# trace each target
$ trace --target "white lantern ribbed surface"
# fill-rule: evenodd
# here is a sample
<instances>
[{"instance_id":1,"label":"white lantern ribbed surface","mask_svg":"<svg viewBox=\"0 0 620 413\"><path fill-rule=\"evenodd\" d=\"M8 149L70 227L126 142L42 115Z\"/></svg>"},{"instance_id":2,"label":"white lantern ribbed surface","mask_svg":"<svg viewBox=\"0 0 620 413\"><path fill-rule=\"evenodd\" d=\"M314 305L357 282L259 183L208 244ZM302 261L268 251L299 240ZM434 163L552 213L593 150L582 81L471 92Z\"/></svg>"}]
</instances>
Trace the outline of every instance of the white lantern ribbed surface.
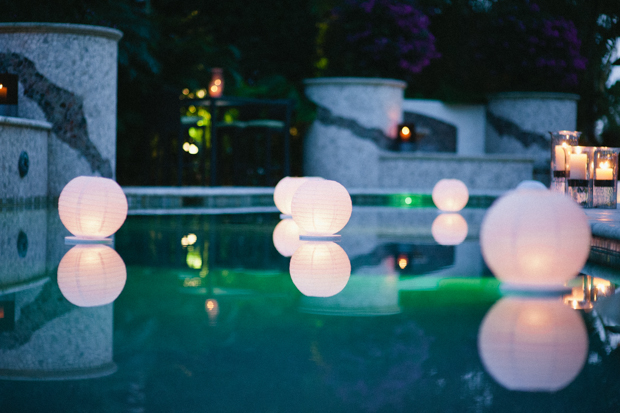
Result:
<instances>
[{"instance_id":1,"label":"white lantern ribbed surface","mask_svg":"<svg viewBox=\"0 0 620 413\"><path fill-rule=\"evenodd\" d=\"M351 275L351 266L350 261L346 253L340 246L333 242L305 241L293 254L290 264L290 274L293 282L302 294L312 297L329 297L337 294L344 289Z\"/></svg>"},{"instance_id":2,"label":"white lantern ribbed surface","mask_svg":"<svg viewBox=\"0 0 620 413\"><path fill-rule=\"evenodd\" d=\"M313 179L323 179L319 177L285 177L279 181L274 190L274 203L283 215L292 215L292 210L291 208L293 195L300 186L307 181Z\"/></svg>"},{"instance_id":3,"label":"white lantern ribbed surface","mask_svg":"<svg viewBox=\"0 0 620 413\"><path fill-rule=\"evenodd\" d=\"M468 225L464 218L459 213L442 213L434 220L431 229L432 236L437 243L441 245L457 245L462 243L468 235Z\"/></svg>"},{"instance_id":4,"label":"white lantern ribbed surface","mask_svg":"<svg viewBox=\"0 0 620 413\"><path fill-rule=\"evenodd\" d=\"M288 218L280 221L276 226L272 236L274 245L277 251L284 257L290 257L298 249L302 242L299 238L301 231L299 227L294 220Z\"/></svg>"},{"instance_id":5,"label":"white lantern ribbed surface","mask_svg":"<svg viewBox=\"0 0 620 413\"><path fill-rule=\"evenodd\" d=\"M343 229L349 220L352 212L352 203L351 198L346 188L336 181L326 180L309 180L300 186L295 193L292 200L292 217L302 230L311 236L327 236L332 235Z\"/></svg>"},{"instance_id":6,"label":"white lantern ribbed surface","mask_svg":"<svg viewBox=\"0 0 620 413\"><path fill-rule=\"evenodd\" d=\"M58 285L64 297L73 304L82 307L88 307L99 306L111 303L119 296L125 285L127 276L125 263L115 250L105 245L97 244L93 245L77 245L70 249L62 259L58 267Z\"/></svg>"},{"instance_id":7,"label":"white lantern ribbed surface","mask_svg":"<svg viewBox=\"0 0 620 413\"><path fill-rule=\"evenodd\" d=\"M563 389L573 381L584 366L588 350L588 341L586 327L579 313L570 308L557 299L542 299L509 297L501 299L489 310L480 327L478 338L479 355L487 372L506 389L520 391L538 391L553 392Z\"/></svg>"},{"instance_id":8,"label":"white lantern ribbed surface","mask_svg":"<svg viewBox=\"0 0 620 413\"><path fill-rule=\"evenodd\" d=\"M92 239L105 238L115 233L123 224L127 216L128 206L126 197L122 189L114 180L106 178L81 176L75 178L68 183L61 192L58 203L60 219L68 230L78 238Z\"/></svg>"},{"instance_id":9,"label":"white lantern ribbed surface","mask_svg":"<svg viewBox=\"0 0 620 413\"><path fill-rule=\"evenodd\" d=\"M461 181L457 179L442 179L436 183L432 191L432 199L437 208L443 211L451 212L455 212L459 211L465 207L469 198L469 193L466 185Z\"/></svg>"},{"instance_id":10,"label":"white lantern ribbed surface","mask_svg":"<svg viewBox=\"0 0 620 413\"><path fill-rule=\"evenodd\" d=\"M537 287L560 287L567 281L575 277L583 267L589 255L591 232L586 215L576 203L562 194L538 190L517 190L509 193L496 201L487 212L481 225L480 238L482 255L489 268L498 279L506 283Z\"/></svg>"}]
</instances>

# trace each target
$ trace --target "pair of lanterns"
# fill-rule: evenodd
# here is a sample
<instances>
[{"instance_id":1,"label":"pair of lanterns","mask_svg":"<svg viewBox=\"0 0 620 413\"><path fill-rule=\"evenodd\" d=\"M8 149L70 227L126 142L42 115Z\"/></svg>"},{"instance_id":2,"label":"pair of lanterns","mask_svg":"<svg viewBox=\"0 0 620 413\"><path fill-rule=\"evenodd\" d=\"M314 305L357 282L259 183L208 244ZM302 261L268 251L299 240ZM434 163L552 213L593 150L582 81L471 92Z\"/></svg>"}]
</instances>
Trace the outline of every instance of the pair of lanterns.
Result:
<instances>
[{"instance_id":1,"label":"pair of lanterns","mask_svg":"<svg viewBox=\"0 0 620 413\"><path fill-rule=\"evenodd\" d=\"M80 176L70 181L64 188L60 195L58 208L61 221L74 236L64 238L67 244L77 244L66 253L58 266L58 286L67 300L78 306L85 307L105 305L115 300L123 289L127 278L125 264L117 252L105 244L113 242L109 237L121 227L127 216L128 207L127 200L121 187L114 181L108 178Z\"/></svg>"},{"instance_id":2,"label":"pair of lanterns","mask_svg":"<svg viewBox=\"0 0 620 413\"><path fill-rule=\"evenodd\" d=\"M335 234L345 227L349 220L352 212L352 202L349 194L345 187L335 181L312 177L284 177L276 186L274 193L274 202L284 216L291 216L301 230L300 239L315 240L334 240L341 237Z\"/></svg>"},{"instance_id":3,"label":"pair of lanterns","mask_svg":"<svg viewBox=\"0 0 620 413\"><path fill-rule=\"evenodd\" d=\"M275 227L273 235L274 247L284 256L291 256L290 273L293 282L303 295L315 297L329 297L338 294L347 284L351 274L351 264L346 252L334 242L340 238L337 234L348 222L352 212L352 202L347 190L339 182L313 177L285 177L276 186L274 193L274 201L284 219Z\"/></svg>"}]
</instances>

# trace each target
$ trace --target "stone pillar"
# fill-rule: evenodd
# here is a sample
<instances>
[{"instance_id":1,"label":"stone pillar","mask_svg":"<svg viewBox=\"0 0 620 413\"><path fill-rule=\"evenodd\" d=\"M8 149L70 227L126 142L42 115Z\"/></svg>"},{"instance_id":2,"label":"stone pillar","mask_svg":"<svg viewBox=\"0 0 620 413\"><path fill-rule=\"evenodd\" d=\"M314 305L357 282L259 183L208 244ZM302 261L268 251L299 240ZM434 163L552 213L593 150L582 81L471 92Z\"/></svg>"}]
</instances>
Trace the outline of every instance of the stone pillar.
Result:
<instances>
[{"instance_id":1,"label":"stone pillar","mask_svg":"<svg viewBox=\"0 0 620 413\"><path fill-rule=\"evenodd\" d=\"M122 35L121 31L102 27L66 24L31 23L0 24L0 71L19 75L19 98L18 109L19 117L49 122L53 126L48 148L48 196L57 197L66 183L76 176L83 175L115 177L116 157L117 59L119 41Z\"/></svg>"},{"instance_id":2,"label":"stone pillar","mask_svg":"<svg viewBox=\"0 0 620 413\"><path fill-rule=\"evenodd\" d=\"M378 179L378 158L382 145L390 138L396 138L397 126L402 119L403 92L407 83L397 80L373 78L319 78L306 80L306 96L317 105L317 117L306 137L304 151L304 174L310 176L319 176L337 181L349 188L376 187Z\"/></svg>"},{"instance_id":3,"label":"stone pillar","mask_svg":"<svg viewBox=\"0 0 620 413\"><path fill-rule=\"evenodd\" d=\"M533 92L508 92L490 95L487 111L487 120L485 149L487 153L498 153L520 155L529 155L535 159L534 178L548 184L550 180L550 138L549 131L568 130L575 130L577 123L577 107L578 95L561 93Z\"/></svg>"}]
</instances>

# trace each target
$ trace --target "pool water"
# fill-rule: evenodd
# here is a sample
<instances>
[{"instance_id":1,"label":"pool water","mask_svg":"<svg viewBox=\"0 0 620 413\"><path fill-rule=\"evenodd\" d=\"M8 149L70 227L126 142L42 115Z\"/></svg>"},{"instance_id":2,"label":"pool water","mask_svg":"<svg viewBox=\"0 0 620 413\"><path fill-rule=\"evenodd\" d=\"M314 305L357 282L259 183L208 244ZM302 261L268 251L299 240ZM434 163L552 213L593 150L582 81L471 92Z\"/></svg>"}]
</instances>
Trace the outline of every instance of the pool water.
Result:
<instances>
[{"instance_id":1,"label":"pool water","mask_svg":"<svg viewBox=\"0 0 620 413\"><path fill-rule=\"evenodd\" d=\"M10 249L13 273L27 274L27 264L35 276L19 288L3 288L0 303L0 411L15 412L544 412L620 412L620 307L619 294L600 294L592 309L575 311L562 296L502 296L499 284L483 263L477 236L484 209L463 210L468 226L468 237L458 245L438 245L431 226L437 214L433 209L356 208L339 244L352 268L341 292L325 298L301 294L329 295L339 288L329 276L312 281L303 278L304 269L290 271L291 260L275 249L273 231L280 220L277 214L174 216L130 216L115 238L115 248L127 267L126 283L118 275L95 283L99 293L82 282L69 287L57 272L58 261L70 247L59 244L63 234L49 211L37 218L4 217L5 257ZM47 235L39 239L32 231L38 219L47 225ZM111 300L120 291L114 303L82 308L72 304ZM347 267L338 250L331 249L337 268Z\"/></svg>"}]
</instances>

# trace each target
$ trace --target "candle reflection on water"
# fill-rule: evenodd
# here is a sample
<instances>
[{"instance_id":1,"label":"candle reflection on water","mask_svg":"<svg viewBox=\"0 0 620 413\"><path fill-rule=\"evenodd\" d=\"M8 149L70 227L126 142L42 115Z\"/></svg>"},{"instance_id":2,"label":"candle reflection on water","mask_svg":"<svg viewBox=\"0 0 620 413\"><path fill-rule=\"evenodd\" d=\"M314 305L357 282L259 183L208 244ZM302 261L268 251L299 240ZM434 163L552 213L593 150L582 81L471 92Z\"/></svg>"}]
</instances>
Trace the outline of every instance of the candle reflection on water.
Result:
<instances>
[{"instance_id":1,"label":"candle reflection on water","mask_svg":"<svg viewBox=\"0 0 620 413\"><path fill-rule=\"evenodd\" d=\"M478 342L479 354L486 370L496 381L509 390L554 392L563 389L575 379L585 364L588 348L588 338L585 324L580 314L565 306L560 298L538 298L508 297L500 300L488 311L479 329Z\"/></svg>"}]
</instances>

